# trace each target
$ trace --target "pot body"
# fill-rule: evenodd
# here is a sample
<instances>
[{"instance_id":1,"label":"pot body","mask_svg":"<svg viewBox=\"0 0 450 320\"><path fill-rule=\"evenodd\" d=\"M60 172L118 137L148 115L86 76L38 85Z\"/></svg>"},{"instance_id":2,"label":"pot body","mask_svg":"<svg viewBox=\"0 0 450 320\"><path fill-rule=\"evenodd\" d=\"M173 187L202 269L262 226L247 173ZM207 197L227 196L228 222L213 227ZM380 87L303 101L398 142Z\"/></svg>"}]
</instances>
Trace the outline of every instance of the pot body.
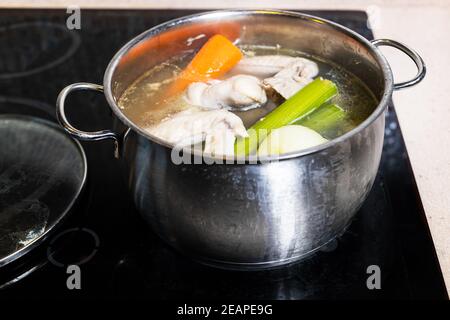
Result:
<instances>
[{"instance_id":1,"label":"pot body","mask_svg":"<svg viewBox=\"0 0 450 320\"><path fill-rule=\"evenodd\" d=\"M313 154L256 165L224 164L173 164L170 150L131 131L125 139L124 156L128 181L137 209L163 239L185 254L214 265L233 268L262 268L287 263L304 257L340 234L350 222L370 190L377 172L382 150L384 130L384 117L380 116L375 122L358 134L334 146Z\"/></svg>"},{"instance_id":2,"label":"pot body","mask_svg":"<svg viewBox=\"0 0 450 320\"><path fill-rule=\"evenodd\" d=\"M111 61L105 73L104 82L105 96L121 127L128 129L124 135L109 131L85 132L72 127L64 114L64 100L70 91L84 89L103 91L103 86L84 83L73 84L62 90L57 101L58 120L70 134L81 140L114 139L116 147L116 156L122 158L127 181L138 210L161 238L183 253L210 264L230 268L262 268L275 266L297 260L316 250L343 232L365 199L375 179L381 155L384 135L384 113L394 88L402 88L419 82L425 74L424 62L413 50L393 40L376 40L373 44L347 28L320 18L293 12L232 10L211 12L173 20L142 33L124 46ZM171 148L156 137L152 136L126 116L118 106L117 101L126 89L140 76L154 66L180 53L199 49L209 37L218 32L243 45L266 45L297 50L335 63L360 78L379 101L379 105L369 117L355 129L325 144L263 163L249 164L208 164L204 162L196 164L174 162ZM390 68L376 45L391 45L408 54L417 65L419 72L413 80L394 85Z\"/></svg>"}]
</instances>

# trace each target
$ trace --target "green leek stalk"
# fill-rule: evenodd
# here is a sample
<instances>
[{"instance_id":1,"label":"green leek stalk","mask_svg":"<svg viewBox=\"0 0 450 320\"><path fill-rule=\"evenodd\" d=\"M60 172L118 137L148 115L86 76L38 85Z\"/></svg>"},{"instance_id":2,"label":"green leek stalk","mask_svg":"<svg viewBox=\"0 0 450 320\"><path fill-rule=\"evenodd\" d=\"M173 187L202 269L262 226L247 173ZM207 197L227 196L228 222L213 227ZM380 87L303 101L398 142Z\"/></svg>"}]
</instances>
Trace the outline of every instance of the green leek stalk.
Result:
<instances>
[{"instance_id":1,"label":"green leek stalk","mask_svg":"<svg viewBox=\"0 0 450 320\"><path fill-rule=\"evenodd\" d=\"M322 133L333 127L346 117L346 112L342 108L335 104L325 104L317 109L306 116L292 123L296 125L301 125L309 128L319 133Z\"/></svg>"},{"instance_id":2,"label":"green leek stalk","mask_svg":"<svg viewBox=\"0 0 450 320\"><path fill-rule=\"evenodd\" d=\"M255 153L259 143L270 133L270 130L276 129L289 124L316 109L337 94L337 86L331 81L319 77L304 87L291 97L263 118L250 127L248 130L249 137L237 139L235 146L235 156L247 156Z\"/></svg>"}]
</instances>

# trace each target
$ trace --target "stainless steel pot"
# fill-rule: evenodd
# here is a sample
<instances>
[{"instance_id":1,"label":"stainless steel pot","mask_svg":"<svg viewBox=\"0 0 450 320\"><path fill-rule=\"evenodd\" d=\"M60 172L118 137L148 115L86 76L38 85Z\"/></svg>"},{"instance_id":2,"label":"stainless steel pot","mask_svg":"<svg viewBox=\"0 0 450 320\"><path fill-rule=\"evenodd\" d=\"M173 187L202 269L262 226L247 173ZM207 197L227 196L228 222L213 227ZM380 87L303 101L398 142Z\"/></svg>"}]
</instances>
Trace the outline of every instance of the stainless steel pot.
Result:
<instances>
[{"instance_id":1,"label":"stainless steel pot","mask_svg":"<svg viewBox=\"0 0 450 320\"><path fill-rule=\"evenodd\" d=\"M231 268L262 268L275 266L298 260L313 252L343 232L369 192L376 176L382 150L385 120L384 113L393 90L417 84L425 75L425 65L417 52L398 42L384 39L371 41L340 25L314 16L284 11L247 11L234 10L209 12L185 17L164 23L145 32L128 42L111 60L104 77L104 94L114 114L128 129L124 135L109 130L86 132L74 128L65 117L64 102L68 94L75 90L88 90L103 91L103 86L86 83L75 83L63 89L56 102L59 122L75 138L86 141L109 139L115 142L115 155L123 161L127 180L137 208L161 238L180 251L194 258L213 265ZM359 77L370 89L379 101L378 107L363 123L348 133L322 145L276 158L268 158L269 162L253 164L176 164L171 161L171 148L162 141L137 126L123 114L117 103L124 90L139 76L156 64L180 52L199 48L211 34L220 33L235 33L240 44L276 45L301 51L333 61ZM383 45L395 47L408 55L416 64L418 72L414 79L394 85L391 69L378 47Z\"/></svg>"}]
</instances>

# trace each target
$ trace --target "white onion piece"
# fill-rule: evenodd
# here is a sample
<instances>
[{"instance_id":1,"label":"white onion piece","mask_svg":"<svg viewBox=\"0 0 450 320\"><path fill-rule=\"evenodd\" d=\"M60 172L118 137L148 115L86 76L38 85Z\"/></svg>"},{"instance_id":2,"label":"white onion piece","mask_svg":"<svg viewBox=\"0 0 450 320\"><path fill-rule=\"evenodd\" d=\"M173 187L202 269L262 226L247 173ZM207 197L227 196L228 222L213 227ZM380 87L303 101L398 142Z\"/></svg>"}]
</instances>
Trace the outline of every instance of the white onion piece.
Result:
<instances>
[{"instance_id":1,"label":"white onion piece","mask_svg":"<svg viewBox=\"0 0 450 320\"><path fill-rule=\"evenodd\" d=\"M318 133L313 130L303 126L297 125L289 125L272 130L270 134L261 142L258 148L258 156L278 155L298 151L318 145L327 142L328 140L324 138Z\"/></svg>"}]
</instances>

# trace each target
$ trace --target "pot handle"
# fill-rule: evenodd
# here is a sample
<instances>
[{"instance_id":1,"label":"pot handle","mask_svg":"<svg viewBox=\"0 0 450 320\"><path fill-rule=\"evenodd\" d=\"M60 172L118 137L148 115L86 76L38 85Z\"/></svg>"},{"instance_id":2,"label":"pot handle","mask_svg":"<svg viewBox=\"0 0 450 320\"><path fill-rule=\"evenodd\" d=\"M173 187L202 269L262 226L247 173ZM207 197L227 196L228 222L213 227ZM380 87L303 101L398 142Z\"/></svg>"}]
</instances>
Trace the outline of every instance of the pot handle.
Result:
<instances>
[{"instance_id":1,"label":"pot handle","mask_svg":"<svg viewBox=\"0 0 450 320\"><path fill-rule=\"evenodd\" d=\"M426 73L426 67L424 62L420 55L416 51L401 43L397 41L388 39L377 39L370 42L377 47L382 46L388 46L393 47L401 51L407 55L412 59L416 66L418 71L416 75L413 79L403 82L399 83L395 83L393 88L396 90L409 87L414 85L420 82L424 77Z\"/></svg>"},{"instance_id":2,"label":"pot handle","mask_svg":"<svg viewBox=\"0 0 450 320\"><path fill-rule=\"evenodd\" d=\"M62 90L58 96L56 104L56 111L57 119L62 127L67 131L70 135L79 140L88 141L97 141L101 140L110 139L114 141L114 154L116 158L119 158L119 147L120 135L110 130L103 130L91 132L83 131L76 128L71 125L66 116L65 111L65 101L70 92L84 90L91 90L99 92L103 92L103 86L95 84L89 83L75 83L69 85Z\"/></svg>"}]
</instances>

